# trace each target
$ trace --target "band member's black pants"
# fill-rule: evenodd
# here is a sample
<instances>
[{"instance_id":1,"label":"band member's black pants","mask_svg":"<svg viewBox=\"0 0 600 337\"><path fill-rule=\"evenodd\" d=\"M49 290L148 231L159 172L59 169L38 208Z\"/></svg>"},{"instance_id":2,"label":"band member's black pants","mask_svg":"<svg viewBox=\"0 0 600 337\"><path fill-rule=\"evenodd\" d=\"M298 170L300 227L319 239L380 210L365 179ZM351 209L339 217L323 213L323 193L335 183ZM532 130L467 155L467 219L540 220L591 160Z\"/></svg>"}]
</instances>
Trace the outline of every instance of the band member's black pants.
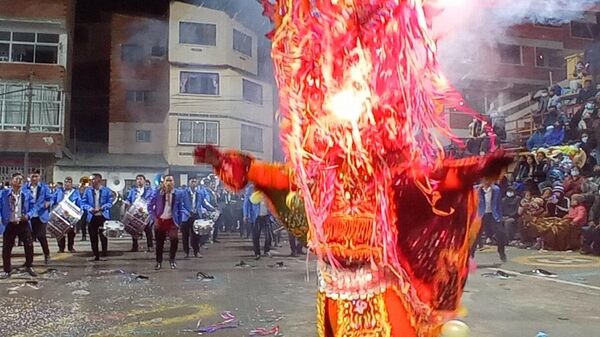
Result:
<instances>
[{"instance_id":1,"label":"band member's black pants","mask_svg":"<svg viewBox=\"0 0 600 337\"><path fill-rule=\"evenodd\" d=\"M19 222L12 222L8 224L3 235L3 247L2 251L3 267L4 272L9 273L11 272L11 256L16 237L24 243L24 248L26 260L25 265L27 267L31 267L33 262L33 241L31 229L26 221Z\"/></svg>"},{"instance_id":2,"label":"band member's black pants","mask_svg":"<svg viewBox=\"0 0 600 337\"><path fill-rule=\"evenodd\" d=\"M261 232L265 231L265 238L266 236L264 247L264 254L268 253L270 250L271 242L272 238L272 234L270 229L269 216L258 216L254 224L253 233L253 246L255 255L260 255L260 240Z\"/></svg>"},{"instance_id":3,"label":"band member's black pants","mask_svg":"<svg viewBox=\"0 0 600 337\"><path fill-rule=\"evenodd\" d=\"M291 252L292 255L297 255L302 253L302 250L303 246L302 242L293 235L290 233L288 233Z\"/></svg>"},{"instance_id":4,"label":"band member's black pants","mask_svg":"<svg viewBox=\"0 0 600 337\"><path fill-rule=\"evenodd\" d=\"M168 236L170 240L170 248L169 257L170 261L174 261L175 259L178 246L178 229L171 219L166 220L158 219L156 225L155 229L156 243L156 263L162 263L163 257L164 244L167 237Z\"/></svg>"},{"instance_id":5,"label":"band member's black pants","mask_svg":"<svg viewBox=\"0 0 600 337\"><path fill-rule=\"evenodd\" d=\"M104 230L103 226L105 221L105 217L101 216L93 216L89 224L89 231L91 246L93 253L96 258L99 258L100 254L98 245L98 241L100 238L102 249L102 254L106 256L108 252L108 242L107 238L104 234Z\"/></svg>"},{"instance_id":6,"label":"band member's black pants","mask_svg":"<svg viewBox=\"0 0 600 337\"><path fill-rule=\"evenodd\" d=\"M41 245L44 256L49 256L50 254L46 233L47 224L42 222L39 217L35 217L31 219L33 235Z\"/></svg>"},{"instance_id":7,"label":"band member's black pants","mask_svg":"<svg viewBox=\"0 0 600 337\"><path fill-rule=\"evenodd\" d=\"M153 231L153 225L152 223L148 223L144 229L144 233L146 237L147 245L148 249L153 247L153 242L154 238ZM139 247L138 240L139 242L138 238L132 237L132 248L137 251Z\"/></svg>"},{"instance_id":8,"label":"band member's black pants","mask_svg":"<svg viewBox=\"0 0 600 337\"><path fill-rule=\"evenodd\" d=\"M87 234L87 226L88 226L86 222L87 222L86 214L84 213L82 217L79 222L78 221L76 225L77 227L77 234L80 230L82 234L82 239L86 238Z\"/></svg>"},{"instance_id":9,"label":"band member's black pants","mask_svg":"<svg viewBox=\"0 0 600 337\"><path fill-rule=\"evenodd\" d=\"M194 233L193 228L194 221L198 219L198 215L196 213L192 213L187 221L182 224L181 228L183 244L183 250L186 255L189 255L190 245L193 250L194 254L199 253L200 240L200 236Z\"/></svg>"},{"instance_id":10,"label":"band member's black pants","mask_svg":"<svg viewBox=\"0 0 600 337\"><path fill-rule=\"evenodd\" d=\"M74 229L70 229L60 240L57 240L59 249L60 252L64 252L65 248L65 244L68 239L68 250L70 251L74 250L74 243L76 234Z\"/></svg>"}]
</instances>

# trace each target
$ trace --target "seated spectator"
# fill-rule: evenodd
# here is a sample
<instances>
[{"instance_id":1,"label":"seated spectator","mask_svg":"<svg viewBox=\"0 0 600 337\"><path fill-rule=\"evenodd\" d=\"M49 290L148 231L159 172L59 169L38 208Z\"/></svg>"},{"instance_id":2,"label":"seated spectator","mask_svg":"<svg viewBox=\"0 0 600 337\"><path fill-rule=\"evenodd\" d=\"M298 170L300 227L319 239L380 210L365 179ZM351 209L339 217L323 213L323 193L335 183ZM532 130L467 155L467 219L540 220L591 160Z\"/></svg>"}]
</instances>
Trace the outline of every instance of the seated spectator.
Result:
<instances>
[{"instance_id":1,"label":"seated spectator","mask_svg":"<svg viewBox=\"0 0 600 337\"><path fill-rule=\"evenodd\" d=\"M537 184L541 183L547 180L547 175L551 167L551 164L546 156L545 152L539 149L536 153L535 159L536 163L533 175L534 182Z\"/></svg>"},{"instance_id":2,"label":"seated spectator","mask_svg":"<svg viewBox=\"0 0 600 337\"><path fill-rule=\"evenodd\" d=\"M552 146L561 145L563 142L565 135L565 134L564 130L560 124L561 123L555 123L554 126L548 126L547 130L544 136L544 140L545 146L543 147L548 147Z\"/></svg>"},{"instance_id":3,"label":"seated spectator","mask_svg":"<svg viewBox=\"0 0 600 337\"><path fill-rule=\"evenodd\" d=\"M507 233L509 242L513 241L516 231L516 225L519 217L519 213L518 215L521 199L521 197L517 195L515 189L512 187L508 187L505 198L504 196L501 203L502 211L503 221L506 233Z\"/></svg>"},{"instance_id":4,"label":"seated spectator","mask_svg":"<svg viewBox=\"0 0 600 337\"><path fill-rule=\"evenodd\" d=\"M527 141L526 145L528 150L531 151L535 150L544 146L545 141L544 137L545 131L544 126L540 125L537 130L533 133Z\"/></svg>"},{"instance_id":5,"label":"seated spectator","mask_svg":"<svg viewBox=\"0 0 600 337\"><path fill-rule=\"evenodd\" d=\"M578 129L580 133L580 134L592 128L592 126L593 120L592 122L591 114L588 112L584 112L581 120L578 124Z\"/></svg>"},{"instance_id":6,"label":"seated spectator","mask_svg":"<svg viewBox=\"0 0 600 337\"><path fill-rule=\"evenodd\" d=\"M596 164L593 168L591 176L587 178L586 179L582 186L582 193L587 194L592 194L597 195L600 187L600 166Z\"/></svg>"},{"instance_id":7,"label":"seated spectator","mask_svg":"<svg viewBox=\"0 0 600 337\"><path fill-rule=\"evenodd\" d=\"M522 199L518 210L519 220L519 234L521 242L525 248L526 247L530 246L535 242L537 235L532 226L539 218L542 218L545 211L545 199L542 197L536 197L529 191L525 191L524 197ZM552 189L548 188L542 192L542 196L550 197Z\"/></svg>"},{"instance_id":8,"label":"seated spectator","mask_svg":"<svg viewBox=\"0 0 600 337\"><path fill-rule=\"evenodd\" d=\"M553 107L557 109L559 109L558 108L560 104L560 96L557 94L556 93L554 88L551 88L548 95L549 95L548 110L548 111Z\"/></svg>"},{"instance_id":9,"label":"seated spectator","mask_svg":"<svg viewBox=\"0 0 600 337\"><path fill-rule=\"evenodd\" d=\"M548 109L548 113L545 119L544 120L544 125L547 126L555 124L556 122L560 122L559 117L559 112L556 106L550 106Z\"/></svg>"},{"instance_id":10,"label":"seated spectator","mask_svg":"<svg viewBox=\"0 0 600 337\"><path fill-rule=\"evenodd\" d=\"M593 86L593 84L591 80L585 80L584 83L583 87L579 92L576 101L579 105L587 101L592 98L596 95L597 91Z\"/></svg>"},{"instance_id":11,"label":"seated spectator","mask_svg":"<svg viewBox=\"0 0 600 337\"><path fill-rule=\"evenodd\" d=\"M570 220L571 224L579 228L583 226L587 223L588 216L587 211L584 204L584 196L580 194L576 194L571 197L571 206L569 209L568 213L564 218Z\"/></svg>"},{"instance_id":12,"label":"seated spectator","mask_svg":"<svg viewBox=\"0 0 600 337\"><path fill-rule=\"evenodd\" d=\"M570 206L570 199L565 196L565 191L563 185L557 185L553 187L551 196L546 203L546 217L552 217L563 218L568 213Z\"/></svg>"},{"instance_id":13,"label":"seated spectator","mask_svg":"<svg viewBox=\"0 0 600 337\"><path fill-rule=\"evenodd\" d=\"M564 192L565 196L569 198L573 195L582 193L582 187L585 182L586 178L580 175L580 169L577 167L573 167L571 170L570 175L565 179L563 184L564 186Z\"/></svg>"}]
</instances>

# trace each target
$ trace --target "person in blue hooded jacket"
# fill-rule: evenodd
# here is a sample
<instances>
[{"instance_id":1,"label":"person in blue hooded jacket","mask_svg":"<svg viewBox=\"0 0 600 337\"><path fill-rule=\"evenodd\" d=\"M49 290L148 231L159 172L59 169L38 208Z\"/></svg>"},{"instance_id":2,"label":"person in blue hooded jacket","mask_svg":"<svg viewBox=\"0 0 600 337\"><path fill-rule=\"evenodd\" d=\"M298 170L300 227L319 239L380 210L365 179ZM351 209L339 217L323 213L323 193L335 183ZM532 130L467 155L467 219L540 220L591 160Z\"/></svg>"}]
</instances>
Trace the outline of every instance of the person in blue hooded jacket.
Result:
<instances>
[{"instance_id":1,"label":"person in blue hooded jacket","mask_svg":"<svg viewBox=\"0 0 600 337\"><path fill-rule=\"evenodd\" d=\"M33 261L33 242L32 229L30 221L33 215L34 203L30 193L27 189L22 188L23 180L23 175L19 173L12 174L11 186L3 189L0 193L0 234L3 234L3 246L2 250L3 266L3 271L0 275L1 280L10 277L11 271L11 257L16 238L23 242L25 254L25 271L32 277L38 276L32 267Z\"/></svg>"},{"instance_id":2,"label":"person in blue hooded jacket","mask_svg":"<svg viewBox=\"0 0 600 337\"><path fill-rule=\"evenodd\" d=\"M531 151L543 147L545 143L545 137L544 139L545 132L544 127L540 126L530 137L527 141L526 145L528 150Z\"/></svg>"},{"instance_id":3,"label":"person in blue hooded jacket","mask_svg":"<svg viewBox=\"0 0 600 337\"><path fill-rule=\"evenodd\" d=\"M34 237L41 245L44 256L44 263L48 264L50 257L50 253L46 235L47 231L47 224L50 219L50 210L53 204L53 195L48 185L41 181L40 180L40 170L34 170L30 177L30 182L25 187L30 193L34 203L32 216L30 220Z\"/></svg>"},{"instance_id":4,"label":"person in blue hooded jacket","mask_svg":"<svg viewBox=\"0 0 600 337\"><path fill-rule=\"evenodd\" d=\"M558 122L553 125L548 126L547 130L544 136L544 147L556 146L562 144L564 140L565 134L564 128Z\"/></svg>"}]
</instances>

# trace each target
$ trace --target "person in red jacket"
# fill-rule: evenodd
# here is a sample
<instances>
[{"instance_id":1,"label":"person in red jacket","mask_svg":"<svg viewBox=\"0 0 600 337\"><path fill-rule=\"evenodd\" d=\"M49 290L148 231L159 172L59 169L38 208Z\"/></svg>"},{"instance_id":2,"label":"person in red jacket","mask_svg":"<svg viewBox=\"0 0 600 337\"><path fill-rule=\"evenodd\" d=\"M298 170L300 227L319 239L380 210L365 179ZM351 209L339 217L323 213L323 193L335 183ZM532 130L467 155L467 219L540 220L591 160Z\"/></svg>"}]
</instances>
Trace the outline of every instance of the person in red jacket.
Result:
<instances>
[{"instance_id":1,"label":"person in red jacket","mask_svg":"<svg viewBox=\"0 0 600 337\"><path fill-rule=\"evenodd\" d=\"M584 226L587 222L588 217L587 210L583 204L584 200L584 196L580 194L576 194L571 197L571 206L569 209L568 213L564 218L570 220L572 225L575 226L580 227Z\"/></svg>"},{"instance_id":2,"label":"person in red jacket","mask_svg":"<svg viewBox=\"0 0 600 337\"><path fill-rule=\"evenodd\" d=\"M579 167L573 167L571 170L571 175L566 178L564 182L565 196L570 197L576 194L582 194L582 187L587 178L581 176Z\"/></svg>"}]
</instances>

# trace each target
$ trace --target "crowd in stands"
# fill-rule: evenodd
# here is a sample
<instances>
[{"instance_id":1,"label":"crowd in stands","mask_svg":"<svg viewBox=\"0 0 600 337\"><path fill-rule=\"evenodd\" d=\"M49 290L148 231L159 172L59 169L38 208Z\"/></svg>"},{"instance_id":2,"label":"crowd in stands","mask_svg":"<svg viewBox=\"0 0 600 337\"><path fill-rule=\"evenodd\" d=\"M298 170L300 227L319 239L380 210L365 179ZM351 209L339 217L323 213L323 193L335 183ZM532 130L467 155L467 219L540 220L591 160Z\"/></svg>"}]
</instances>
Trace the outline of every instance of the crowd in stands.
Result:
<instances>
[{"instance_id":1,"label":"crowd in stands","mask_svg":"<svg viewBox=\"0 0 600 337\"><path fill-rule=\"evenodd\" d=\"M504 229L510 245L532 249L559 250L578 250L583 254L600 255L600 115L598 111L600 104L600 92L586 74L586 67L581 62L576 69L576 80L571 82L567 89L557 85L541 90L535 97L539 108L533 112L535 131L525 143L526 151L517 155L515 168L499 184L503 196L501 203ZM450 148L451 156L457 158L488 153L495 141L501 142L505 134L494 132L497 126L487 127L485 122L474 120L470 127L471 136L464 148L454 147ZM488 243L494 241L495 237L483 237Z\"/></svg>"},{"instance_id":2,"label":"crowd in stands","mask_svg":"<svg viewBox=\"0 0 600 337\"><path fill-rule=\"evenodd\" d=\"M506 228L513 243L525 247L534 247L540 249L565 250L579 250L584 254L600 254L600 117L597 110L600 105L600 93L588 76L586 66L581 62L577 64L574 76L569 88L562 88L557 85L544 90L535 98L538 102L538 108L533 114L533 120L537 128L525 144L528 152L519 156L517 163L510 178L503 182L506 192L502 202ZM565 107L577 107L571 115Z\"/></svg>"}]
</instances>

